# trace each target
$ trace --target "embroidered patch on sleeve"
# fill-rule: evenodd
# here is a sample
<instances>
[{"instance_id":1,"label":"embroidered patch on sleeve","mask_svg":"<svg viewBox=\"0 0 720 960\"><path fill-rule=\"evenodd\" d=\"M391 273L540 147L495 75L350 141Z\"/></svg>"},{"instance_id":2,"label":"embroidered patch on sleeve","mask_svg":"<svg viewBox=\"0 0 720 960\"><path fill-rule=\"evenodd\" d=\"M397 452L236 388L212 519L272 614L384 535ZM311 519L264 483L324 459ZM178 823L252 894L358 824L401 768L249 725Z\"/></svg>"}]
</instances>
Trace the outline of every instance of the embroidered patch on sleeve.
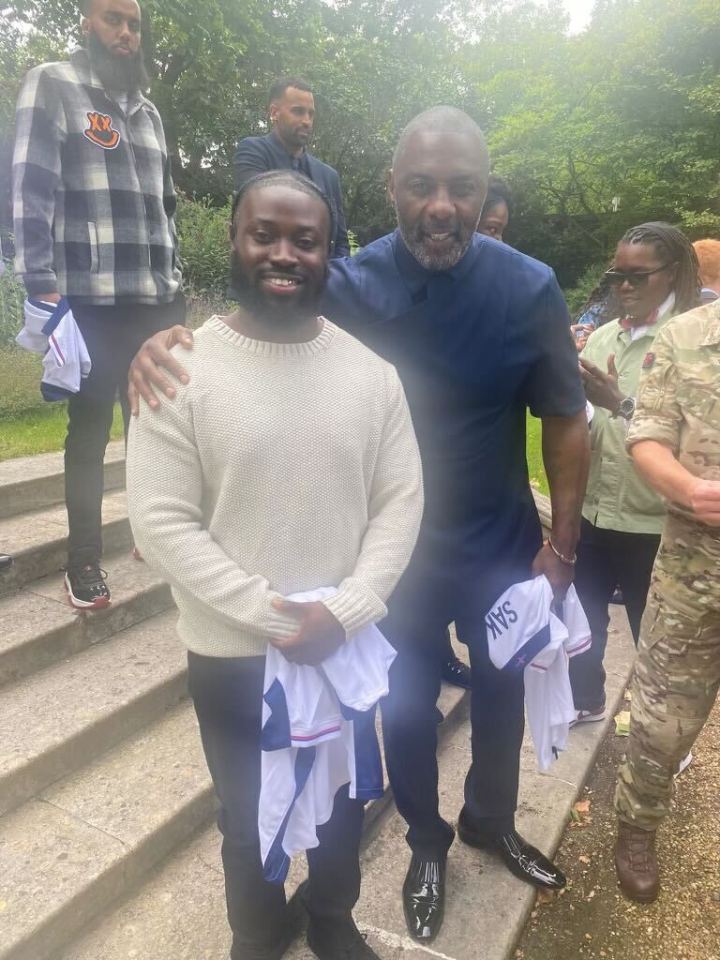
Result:
<instances>
[{"instance_id":1,"label":"embroidered patch on sleeve","mask_svg":"<svg viewBox=\"0 0 720 960\"><path fill-rule=\"evenodd\" d=\"M120 140L120 133L112 127L112 119L110 115L93 112L88 112L87 117L89 122L89 126L84 132L84 136L93 143L107 150L111 150L116 148Z\"/></svg>"},{"instance_id":2,"label":"embroidered patch on sleeve","mask_svg":"<svg viewBox=\"0 0 720 960\"><path fill-rule=\"evenodd\" d=\"M648 369L652 367L654 363L655 359L655 354L652 352L647 352L644 358L642 365L642 369Z\"/></svg>"}]
</instances>

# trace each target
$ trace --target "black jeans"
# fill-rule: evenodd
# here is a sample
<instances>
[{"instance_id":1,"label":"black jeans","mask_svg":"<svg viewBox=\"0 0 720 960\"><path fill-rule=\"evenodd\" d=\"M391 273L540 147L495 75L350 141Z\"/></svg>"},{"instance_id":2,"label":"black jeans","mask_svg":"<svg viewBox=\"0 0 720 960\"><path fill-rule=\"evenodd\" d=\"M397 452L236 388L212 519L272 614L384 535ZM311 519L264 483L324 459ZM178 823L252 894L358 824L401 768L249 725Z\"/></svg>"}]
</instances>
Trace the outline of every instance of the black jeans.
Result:
<instances>
[{"instance_id":1,"label":"black jeans","mask_svg":"<svg viewBox=\"0 0 720 960\"><path fill-rule=\"evenodd\" d=\"M115 400L119 397L124 419L126 436L129 423L129 410L127 398L127 377L130 363L144 341L153 334L185 320L185 300L181 295L170 304L146 305L88 306L71 302L73 314L85 341L92 363L91 375L82 383L81 390L68 401L68 428L65 445L65 493L68 516L68 566L75 567L99 560L102 554L102 525L103 461L112 423Z\"/></svg>"},{"instance_id":2,"label":"black jeans","mask_svg":"<svg viewBox=\"0 0 720 960\"><path fill-rule=\"evenodd\" d=\"M605 705L605 672L603 663L607 642L609 619L608 605L616 588L620 587L634 641L637 646L641 621L647 598L653 565L660 541L660 535L624 532L597 528L583 517L575 573L575 586L589 623L592 635L592 645L589 650L570 660L570 675L575 707L579 710L599 710Z\"/></svg>"},{"instance_id":3,"label":"black jeans","mask_svg":"<svg viewBox=\"0 0 720 960\"><path fill-rule=\"evenodd\" d=\"M258 831L258 810L261 770L260 732L261 728L264 657L238 658L211 658L188 653L190 693L194 701L206 759L220 803L219 827L223 836L222 855L224 869L228 920L233 933L232 960L271 960L282 955L288 924L284 886L263 880ZM312 918L344 918L350 915L360 892L359 846L362 832L363 803L349 798L346 786L337 793L331 820L317 830L320 846L307 852L310 880L306 904Z\"/></svg>"}]
</instances>

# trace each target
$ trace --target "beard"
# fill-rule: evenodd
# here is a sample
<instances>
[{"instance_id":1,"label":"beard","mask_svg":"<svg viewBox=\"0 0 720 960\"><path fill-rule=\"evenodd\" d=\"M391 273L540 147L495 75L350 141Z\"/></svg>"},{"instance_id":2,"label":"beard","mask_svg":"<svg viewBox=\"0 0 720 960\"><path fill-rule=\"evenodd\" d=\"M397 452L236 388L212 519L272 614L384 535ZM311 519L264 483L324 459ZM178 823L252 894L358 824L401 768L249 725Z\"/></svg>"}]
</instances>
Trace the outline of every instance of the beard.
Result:
<instances>
[{"instance_id":1,"label":"beard","mask_svg":"<svg viewBox=\"0 0 720 960\"><path fill-rule=\"evenodd\" d=\"M125 57L114 56L92 32L87 37L87 50L91 65L101 82L105 90L129 93L146 90L150 85L150 80L144 62L142 50Z\"/></svg>"},{"instance_id":2,"label":"beard","mask_svg":"<svg viewBox=\"0 0 720 960\"><path fill-rule=\"evenodd\" d=\"M448 270L455 266L463 257L471 243L475 229L469 230L461 224L457 226L454 237L446 250L442 252L437 252L429 249L424 236L425 232L419 223L412 226L403 218L396 204L395 209L399 229L403 240L409 252L424 269L434 272L439 272Z\"/></svg>"},{"instance_id":3,"label":"beard","mask_svg":"<svg viewBox=\"0 0 720 960\"><path fill-rule=\"evenodd\" d=\"M324 290L328 272L327 267L321 281L312 283L306 276L298 297L286 300L266 294L259 285L259 279L248 276L235 249L231 250L230 268L230 284L228 290L228 297L239 304L247 313L256 318L272 323L280 324L317 317L319 312L319 303Z\"/></svg>"}]
</instances>

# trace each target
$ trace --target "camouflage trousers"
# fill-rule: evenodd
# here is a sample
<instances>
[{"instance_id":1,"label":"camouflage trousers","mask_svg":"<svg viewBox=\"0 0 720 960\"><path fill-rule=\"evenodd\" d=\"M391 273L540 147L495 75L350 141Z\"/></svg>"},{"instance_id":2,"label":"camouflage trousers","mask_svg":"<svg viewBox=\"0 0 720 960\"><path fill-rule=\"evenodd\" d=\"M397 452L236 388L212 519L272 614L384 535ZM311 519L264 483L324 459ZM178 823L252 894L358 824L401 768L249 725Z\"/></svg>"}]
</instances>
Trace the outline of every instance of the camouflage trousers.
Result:
<instances>
[{"instance_id":1,"label":"camouflage trousers","mask_svg":"<svg viewBox=\"0 0 720 960\"><path fill-rule=\"evenodd\" d=\"M655 565L632 679L631 726L626 759L619 771L614 805L619 818L642 829L654 830L668 813L673 789L673 778L680 760L687 754L706 721L715 701L720 683L720 531L669 516Z\"/></svg>"}]
</instances>

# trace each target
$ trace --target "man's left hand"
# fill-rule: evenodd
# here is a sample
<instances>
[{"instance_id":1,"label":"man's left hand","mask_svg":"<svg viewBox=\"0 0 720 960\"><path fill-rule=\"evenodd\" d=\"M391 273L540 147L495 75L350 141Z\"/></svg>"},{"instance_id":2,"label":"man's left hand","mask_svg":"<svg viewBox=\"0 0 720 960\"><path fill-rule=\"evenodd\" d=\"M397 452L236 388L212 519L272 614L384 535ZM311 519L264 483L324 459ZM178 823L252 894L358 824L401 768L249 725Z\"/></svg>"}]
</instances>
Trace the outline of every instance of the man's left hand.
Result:
<instances>
[{"instance_id":1,"label":"man's left hand","mask_svg":"<svg viewBox=\"0 0 720 960\"><path fill-rule=\"evenodd\" d=\"M614 354L608 356L607 364L608 372L604 373L600 368L585 358L580 358L581 374L587 398L592 404L609 410L615 415L624 397L618 387L618 376L616 368Z\"/></svg>"},{"instance_id":2,"label":"man's left hand","mask_svg":"<svg viewBox=\"0 0 720 960\"><path fill-rule=\"evenodd\" d=\"M545 543L536 556L532 565L532 576L545 575L552 587L555 599L562 601L574 578L574 566L563 562L558 558L548 543Z\"/></svg>"},{"instance_id":3,"label":"man's left hand","mask_svg":"<svg viewBox=\"0 0 720 960\"><path fill-rule=\"evenodd\" d=\"M322 602L296 602L288 600L274 600L273 605L277 610L299 621L299 629L293 636L281 639L269 638L272 645L282 652L287 660L300 664L316 666L324 661L345 643L346 637L345 631L340 623Z\"/></svg>"}]
</instances>

